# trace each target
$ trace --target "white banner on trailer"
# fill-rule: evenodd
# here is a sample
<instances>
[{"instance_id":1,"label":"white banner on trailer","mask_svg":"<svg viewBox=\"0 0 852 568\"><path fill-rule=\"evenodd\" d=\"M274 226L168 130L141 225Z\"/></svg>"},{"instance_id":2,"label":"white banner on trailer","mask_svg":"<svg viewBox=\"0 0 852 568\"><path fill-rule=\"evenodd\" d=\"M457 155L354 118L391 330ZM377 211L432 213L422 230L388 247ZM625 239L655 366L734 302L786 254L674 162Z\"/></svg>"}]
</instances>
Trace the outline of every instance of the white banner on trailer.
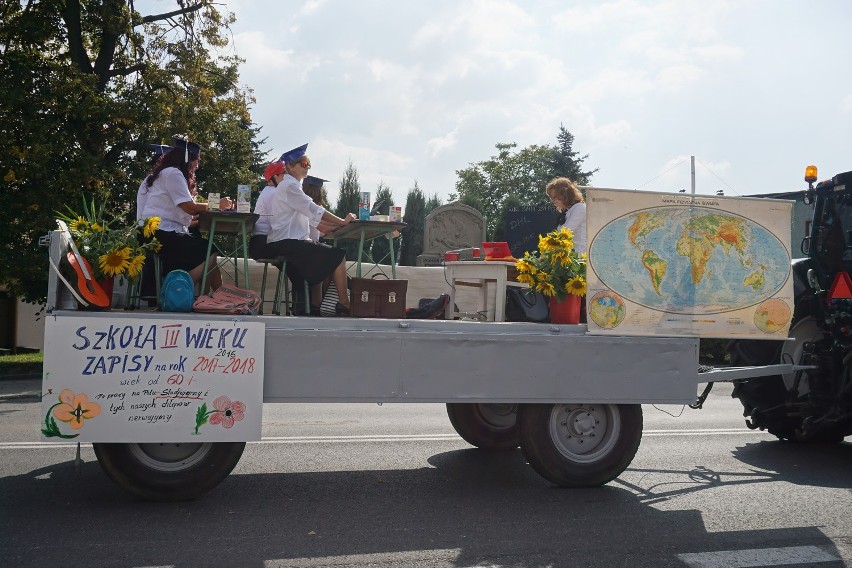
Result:
<instances>
[{"instance_id":1,"label":"white banner on trailer","mask_svg":"<svg viewBox=\"0 0 852 568\"><path fill-rule=\"evenodd\" d=\"M265 328L263 323L219 320L133 319L113 317L106 313L97 317L47 316L42 404L42 439L48 441L113 442L214 442L259 440L261 436Z\"/></svg>"}]
</instances>

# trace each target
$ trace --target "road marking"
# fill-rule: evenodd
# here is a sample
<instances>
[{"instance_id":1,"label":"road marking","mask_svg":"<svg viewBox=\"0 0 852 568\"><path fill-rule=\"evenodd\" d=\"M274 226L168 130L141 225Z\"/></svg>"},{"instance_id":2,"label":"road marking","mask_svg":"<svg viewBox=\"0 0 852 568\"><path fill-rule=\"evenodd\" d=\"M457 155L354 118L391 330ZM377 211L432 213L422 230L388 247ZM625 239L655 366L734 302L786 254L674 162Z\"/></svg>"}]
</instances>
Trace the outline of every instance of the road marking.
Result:
<instances>
[{"instance_id":1,"label":"road marking","mask_svg":"<svg viewBox=\"0 0 852 568\"><path fill-rule=\"evenodd\" d=\"M816 546L800 546L794 547L722 551L699 553L689 553L677 555L679 559L688 565L695 568L741 568L829 562L834 562L842 559Z\"/></svg>"},{"instance_id":2,"label":"road marking","mask_svg":"<svg viewBox=\"0 0 852 568\"><path fill-rule=\"evenodd\" d=\"M455 434L377 434L375 435L324 436L306 436L264 437L259 441L249 441L248 444L330 444L353 443L394 442L424 442L456 441L463 443L460 437ZM647 430L643 432L643 437L730 435L767 434L756 430L738 429L704 429L700 430ZM26 441L28 442L0 442L0 450L25 449L76 448L76 442L64 442L60 443L52 442ZM87 442L80 442L84 446L92 446Z\"/></svg>"}]
</instances>

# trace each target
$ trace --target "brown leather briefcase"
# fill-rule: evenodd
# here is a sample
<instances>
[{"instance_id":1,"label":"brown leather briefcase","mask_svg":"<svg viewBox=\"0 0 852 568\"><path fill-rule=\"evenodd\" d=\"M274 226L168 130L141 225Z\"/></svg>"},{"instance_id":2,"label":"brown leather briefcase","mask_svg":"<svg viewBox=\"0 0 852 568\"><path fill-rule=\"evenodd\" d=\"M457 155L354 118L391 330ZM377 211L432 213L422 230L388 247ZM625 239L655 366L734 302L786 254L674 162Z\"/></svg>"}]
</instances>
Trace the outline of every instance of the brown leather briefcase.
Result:
<instances>
[{"instance_id":1,"label":"brown leather briefcase","mask_svg":"<svg viewBox=\"0 0 852 568\"><path fill-rule=\"evenodd\" d=\"M395 280L375 278L351 278L350 299L352 316L364 318L406 318L406 303L407 280Z\"/></svg>"}]
</instances>

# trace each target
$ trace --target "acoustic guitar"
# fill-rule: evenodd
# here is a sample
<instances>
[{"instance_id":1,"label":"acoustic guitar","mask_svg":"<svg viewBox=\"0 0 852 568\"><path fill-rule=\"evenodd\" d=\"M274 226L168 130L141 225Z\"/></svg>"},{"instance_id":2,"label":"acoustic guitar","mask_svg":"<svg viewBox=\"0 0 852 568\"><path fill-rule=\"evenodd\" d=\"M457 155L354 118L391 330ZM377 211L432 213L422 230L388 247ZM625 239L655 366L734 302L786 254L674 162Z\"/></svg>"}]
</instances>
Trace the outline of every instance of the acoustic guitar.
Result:
<instances>
[{"instance_id":1,"label":"acoustic guitar","mask_svg":"<svg viewBox=\"0 0 852 568\"><path fill-rule=\"evenodd\" d=\"M69 238L70 250L60 258L59 269L60 274L64 276L63 280L78 300L83 299L82 305L91 309L105 309L110 307L112 299L94 279L91 265L80 253L65 222L57 219L58 226Z\"/></svg>"}]
</instances>

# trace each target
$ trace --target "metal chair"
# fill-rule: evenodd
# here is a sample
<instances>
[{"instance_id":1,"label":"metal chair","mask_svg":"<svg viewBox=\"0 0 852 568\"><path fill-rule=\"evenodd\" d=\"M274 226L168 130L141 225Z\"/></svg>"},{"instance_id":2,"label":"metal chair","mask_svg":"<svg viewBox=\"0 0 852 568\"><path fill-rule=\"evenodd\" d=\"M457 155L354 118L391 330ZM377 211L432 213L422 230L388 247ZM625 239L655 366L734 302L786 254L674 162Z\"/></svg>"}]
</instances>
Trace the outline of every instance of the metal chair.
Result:
<instances>
[{"instance_id":1,"label":"metal chair","mask_svg":"<svg viewBox=\"0 0 852 568\"><path fill-rule=\"evenodd\" d=\"M281 304L284 303L285 307L290 306L290 313L295 314L295 303L290 301L290 295L289 280L286 275L286 267L287 261L285 257L279 257L270 259L258 258L253 260L264 265L260 294L261 298L261 304L259 312L262 316L265 302L266 304L265 296L268 266L272 263L279 271L279 275L276 288L272 312L275 315L281 315ZM305 315L310 315L310 287L306 280L304 284L305 290Z\"/></svg>"}]
</instances>

